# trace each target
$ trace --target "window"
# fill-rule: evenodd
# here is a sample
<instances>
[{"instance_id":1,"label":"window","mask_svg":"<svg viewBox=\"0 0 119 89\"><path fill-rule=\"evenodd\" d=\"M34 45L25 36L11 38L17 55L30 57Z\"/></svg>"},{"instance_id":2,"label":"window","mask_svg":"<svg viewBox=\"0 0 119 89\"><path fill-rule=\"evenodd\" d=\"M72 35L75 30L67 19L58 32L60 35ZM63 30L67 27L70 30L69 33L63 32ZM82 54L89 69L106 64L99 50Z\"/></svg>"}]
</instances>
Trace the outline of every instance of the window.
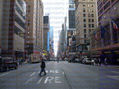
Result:
<instances>
[{"instance_id":1,"label":"window","mask_svg":"<svg viewBox=\"0 0 119 89\"><path fill-rule=\"evenodd\" d=\"M87 20L90 22L91 22L91 19Z\"/></svg>"},{"instance_id":2,"label":"window","mask_svg":"<svg viewBox=\"0 0 119 89\"><path fill-rule=\"evenodd\" d=\"M86 12L85 8L84 10L83 8L83 12Z\"/></svg>"},{"instance_id":3,"label":"window","mask_svg":"<svg viewBox=\"0 0 119 89\"><path fill-rule=\"evenodd\" d=\"M110 2L109 2L104 6L104 10L108 8L110 6Z\"/></svg>"},{"instance_id":4,"label":"window","mask_svg":"<svg viewBox=\"0 0 119 89\"><path fill-rule=\"evenodd\" d=\"M84 34L84 38L86 38L86 34Z\"/></svg>"},{"instance_id":5,"label":"window","mask_svg":"<svg viewBox=\"0 0 119 89\"><path fill-rule=\"evenodd\" d=\"M86 22L86 19L82 20L85 22Z\"/></svg>"},{"instance_id":6,"label":"window","mask_svg":"<svg viewBox=\"0 0 119 89\"><path fill-rule=\"evenodd\" d=\"M91 31L91 29L89 29L89 34Z\"/></svg>"},{"instance_id":7,"label":"window","mask_svg":"<svg viewBox=\"0 0 119 89\"><path fill-rule=\"evenodd\" d=\"M92 19L92 22L94 22L94 19Z\"/></svg>"},{"instance_id":8,"label":"window","mask_svg":"<svg viewBox=\"0 0 119 89\"><path fill-rule=\"evenodd\" d=\"M92 24L92 27L94 27L94 24Z\"/></svg>"},{"instance_id":9,"label":"window","mask_svg":"<svg viewBox=\"0 0 119 89\"><path fill-rule=\"evenodd\" d=\"M86 14L83 14L83 17L86 17Z\"/></svg>"},{"instance_id":10,"label":"window","mask_svg":"<svg viewBox=\"0 0 119 89\"><path fill-rule=\"evenodd\" d=\"M86 24L84 24L84 27L86 27Z\"/></svg>"},{"instance_id":11,"label":"window","mask_svg":"<svg viewBox=\"0 0 119 89\"><path fill-rule=\"evenodd\" d=\"M88 43L86 42L88 41L84 40L85 43Z\"/></svg>"},{"instance_id":12,"label":"window","mask_svg":"<svg viewBox=\"0 0 119 89\"><path fill-rule=\"evenodd\" d=\"M86 29L84 29L84 33L86 33Z\"/></svg>"},{"instance_id":13,"label":"window","mask_svg":"<svg viewBox=\"0 0 119 89\"><path fill-rule=\"evenodd\" d=\"M85 5L82 6L85 7Z\"/></svg>"},{"instance_id":14,"label":"window","mask_svg":"<svg viewBox=\"0 0 119 89\"><path fill-rule=\"evenodd\" d=\"M94 17L94 14L91 14L92 17Z\"/></svg>"},{"instance_id":15,"label":"window","mask_svg":"<svg viewBox=\"0 0 119 89\"><path fill-rule=\"evenodd\" d=\"M89 24L89 29L91 26L91 24Z\"/></svg>"}]
</instances>

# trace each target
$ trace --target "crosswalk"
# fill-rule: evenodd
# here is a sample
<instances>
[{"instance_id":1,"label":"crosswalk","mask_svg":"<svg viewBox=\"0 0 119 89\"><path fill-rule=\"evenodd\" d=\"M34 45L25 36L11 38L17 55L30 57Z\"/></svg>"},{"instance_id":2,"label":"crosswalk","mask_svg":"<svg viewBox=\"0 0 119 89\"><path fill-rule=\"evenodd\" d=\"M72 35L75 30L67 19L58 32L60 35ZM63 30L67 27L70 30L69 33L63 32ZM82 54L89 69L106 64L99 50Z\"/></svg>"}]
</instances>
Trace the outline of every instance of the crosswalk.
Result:
<instances>
[{"instance_id":1,"label":"crosswalk","mask_svg":"<svg viewBox=\"0 0 119 89\"><path fill-rule=\"evenodd\" d=\"M4 73L0 75L0 77L5 77L3 76L10 74L8 73Z\"/></svg>"},{"instance_id":2,"label":"crosswalk","mask_svg":"<svg viewBox=\"0 0 119 89\"><path fill-rule=\"evenodd\" d=\"M112 74L107 76L108 78L119 81L119 71L111 71Z\"/></svg>"}]
</instances>

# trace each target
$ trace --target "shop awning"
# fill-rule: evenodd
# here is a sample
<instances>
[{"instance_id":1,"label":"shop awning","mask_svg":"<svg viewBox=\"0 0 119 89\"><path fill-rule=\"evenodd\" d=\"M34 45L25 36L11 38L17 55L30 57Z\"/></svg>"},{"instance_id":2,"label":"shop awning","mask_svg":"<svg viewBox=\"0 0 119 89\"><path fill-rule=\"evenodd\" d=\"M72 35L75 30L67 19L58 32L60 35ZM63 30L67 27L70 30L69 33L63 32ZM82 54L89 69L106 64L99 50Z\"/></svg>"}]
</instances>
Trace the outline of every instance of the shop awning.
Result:
<instances>
[{"instance_id":1,"label":"shop awning","mask_svg":"<svg viewBox=\"0 0 119 89\"><path fill-rule=\"evenodd\" d=\"M105 47L99 48L95 48L91 50L93 51L100 51L111 50L115 50L119 49L119 43L111 45Z\"/></svg>"}]
</instances>

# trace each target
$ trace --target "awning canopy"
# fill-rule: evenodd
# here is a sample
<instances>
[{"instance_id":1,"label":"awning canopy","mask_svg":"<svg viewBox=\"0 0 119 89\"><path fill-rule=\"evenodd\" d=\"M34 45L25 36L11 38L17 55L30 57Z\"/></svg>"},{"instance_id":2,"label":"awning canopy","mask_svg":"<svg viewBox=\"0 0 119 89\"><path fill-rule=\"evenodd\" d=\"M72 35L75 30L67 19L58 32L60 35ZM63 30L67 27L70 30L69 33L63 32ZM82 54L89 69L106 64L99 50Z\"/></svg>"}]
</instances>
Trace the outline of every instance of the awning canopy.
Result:
<instances>
[{"instance_id":1,"label":"awning canopy","mask_svg":"<svg viewBox=\"0 0 119 89\"><path fill-rule=\"evenodd\" d=\"M111 45L105 47L99 48L95 48L91 50L93 51L102 51L115 50L119 50L119 43Z\"/></svg>"}]
</instances>

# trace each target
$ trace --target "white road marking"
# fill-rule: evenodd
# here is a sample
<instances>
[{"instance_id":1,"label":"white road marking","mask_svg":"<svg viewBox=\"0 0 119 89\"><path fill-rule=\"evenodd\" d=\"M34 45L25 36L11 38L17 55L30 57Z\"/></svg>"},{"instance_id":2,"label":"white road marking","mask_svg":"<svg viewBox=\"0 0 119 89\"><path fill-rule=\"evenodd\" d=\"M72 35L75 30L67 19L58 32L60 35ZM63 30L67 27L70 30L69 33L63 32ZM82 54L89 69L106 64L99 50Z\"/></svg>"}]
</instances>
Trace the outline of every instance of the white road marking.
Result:
<instances>
[{"instance_id":1,"label":"white road marking","mask_svg":"<svg viewBox=\"0 0 119 89\"><path fill-rule=\"evenodd\" d=\"M42 82L43 77L36 83L39 84L40 84L41 80Z\"/></svg>"},{"instance_id":2,"label":"white road marking","mask_svg":"<svg viewBox=\"0 0 119 89\"><path fill-rule=\"evenodd\" d=\"M115 80L119 80L119 76L107 76L110 78Z\"/></svg>"},{"instance_id":3,"label":"white road marking","mask_svg":"<svg viewBox=\"0 0 119 89\"><path fill-rule=\"evenodd\" d=\"M113 73L119 74L119 71L110 71Z\"/></svg>"},{"instance_id":4,"label":"white road marking","mask_svg":"<svg viewBox=\"0 0 119 89\"><path fill-rule=\"evenodd\" d=\"M61 73L64 75L64 72Z\"/></svg>"},{"instance_id":5,"label":"white road marking","mask_svg":"<svg viewBox=\"0 0 119 89\"><path fill-rule=\"evenodd\" d=\"M55 77L55 83L62 83L60 80L61 77Z\"/></svg>"},{"instance_id":6,"label":"white road marking","mask_svg":"<svg viewBox=\"0 0 119 89\"><path fill-rule=\"evenodd\" d=\"M56 77L49 76L48 78L47 76L44 82L44 84L49 83L62 83L60 79L62 77L54 76Z\"/></svg>"},{"instance_id":7,"label":"white road marking","mask_svg":"<svg viewBox=\"0 0 119 89\"><path fill-rule=\"evenodd\" d=\"M54 70L50 70L50 73L55 73L55 71Z\"/></svg>"},{"instance_id":8,"label":"white road marking","mask_svg":"<svg viewBox=\"0 0 119 89\"><path fill-rule=\"evenodd\" d=\"M44 84L49 83L47 82L51 83L54 78L55 77L46 77L45 82L44 80Z\"/></svg>"},{"instance_id":9,"label":"white road marking","mask_svg":"<svg viewBox=\"0 0 119 89\"><path fill-rule=\"evenodd\" d=\"M64 72L60 72L59 70L46 70L46 73L51 73L60 74L64 74ZM40 73L40 72L41 71L37 72ZM32 75L32 74L31 73L31 75Z\"/></svg>"},{"instance_id":10,"label":"white road marking","mask_svg":"<svg viewBox=\"0 0 119 89\"><path fill-rule=\"evenodd\" d=\"M46 70L46 73L48 73L48 70ZM39 70L38 75L40 72Z\"/></svg>"},{"instance_id":11,"label":"white road marking","mask_svg":"<svg viewBox=\"0 0 119 89\"><path fill-rule=\"evenodd\" d=\"M48 73L48 70L46 70L46 73Z\"/></svg>"},{"instance_id":12,"label":"white road marking","mask_svg":"<svg viewBox=\"0 0 119 89\"><path fill-rule=\"evenodd\" d=\"M31 76L35 75L36 72L33 72L30 76L33 77Z\"/></svg>"},{"instance_id":13,"label":"white road marking","mask_svg":"<svg viewBox=\"0 0 119 89\"><path fill-rule=\"evenodd\" d=\"M25 83L26 84L28 84L31 80L32 82L33 78L28 79Z\"/></svg>"},{"instance_id":14,"label":"white road marking","mask_svg":"<svg viewBox=\"0 0 119 89\"><path fill-rule=\"evenodd\" d=\"M0 77L2 77L10 73L3 73L5 74L1 74Z\"/></svg>"}]
</instances>

